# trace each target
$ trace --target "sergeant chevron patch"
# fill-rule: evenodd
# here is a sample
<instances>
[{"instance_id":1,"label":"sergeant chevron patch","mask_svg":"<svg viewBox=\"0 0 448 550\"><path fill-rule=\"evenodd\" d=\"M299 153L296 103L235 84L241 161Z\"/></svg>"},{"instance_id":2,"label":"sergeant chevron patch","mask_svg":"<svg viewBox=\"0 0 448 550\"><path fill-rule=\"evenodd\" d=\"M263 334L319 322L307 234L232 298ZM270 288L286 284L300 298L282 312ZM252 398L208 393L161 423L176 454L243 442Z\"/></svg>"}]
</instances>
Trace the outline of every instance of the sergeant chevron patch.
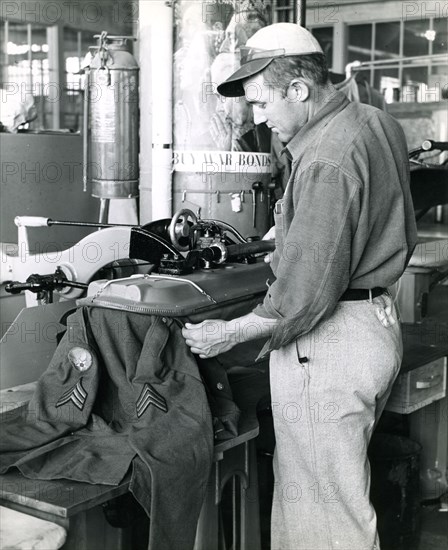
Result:
<instances>
[{"instance_id":1,"label":"sergeant chevron patch","mask_svg":"<svg viewBox=\"0 0 448 550\"><path fill-rule=\"evenodd\" d=\"M136 403L136 407L137 415L140 418L146 410L151 404L166 413L168 409L166 401L149 383L145 383L141 393Z\"/></svg>"},{"instance_id":2,"label":"sergeant chevron patch","mask_svg":"<svg viewBox=\"0 0 448 550\"><path fill-rule=\"evenodd\" d=\"M55 406L59 407L71 401L78 409L82 411L85 405L88 395L88 394L82 385L82 377L72 388L67 391L60 397Z\"/></svg>"}]
</instances>

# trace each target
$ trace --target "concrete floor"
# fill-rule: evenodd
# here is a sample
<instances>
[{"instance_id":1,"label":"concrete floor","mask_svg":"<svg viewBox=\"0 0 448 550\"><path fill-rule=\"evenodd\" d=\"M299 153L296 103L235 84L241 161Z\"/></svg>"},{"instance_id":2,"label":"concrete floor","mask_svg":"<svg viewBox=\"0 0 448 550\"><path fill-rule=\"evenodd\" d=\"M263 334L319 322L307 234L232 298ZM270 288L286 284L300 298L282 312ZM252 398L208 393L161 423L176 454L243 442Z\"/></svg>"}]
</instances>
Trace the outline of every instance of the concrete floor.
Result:
<instances>
[{"instance_id":1,"label":"concrete floor","mask_svg":"<svg viewBox=\"0 0 448 550\"><path fill-rule=\"evenodd\" d=\"M422 523L420 543L417 550L446 550L448 547L448 502L446 494L445 497L445 506L447 510L443 512L439 512L440 506L436 506L422 507ZM447 315L448 309L448 283L443 285L438 285L430 294L430 298L428 304L429 313L433 315Z\"/></svg>"},{"instance_id":2,"label":"concrete floor","mask_svg":"<svg viewBox=\"0 0 448 550\"><path fill-rule=\"evenodd\" d=\"M447 550L448 546L448 512L439 512L439 506L433 506L429 507L422 507L422 520L420 538L415 550ZM262 542L262 550L269 550L270 548L268 523L270 518L262 514L261 520ZM406 548L395 548L390 550L409 550Z\"/></svg>"},{"instance_id":3,"label":"concrete floor","mask_svg":"<svg viewBox=\"0 0 448 550\"><path fill-rule=\"evenodd\" d=\"M446 550L448 547L448 508L445 512L440 512L440 506L436 505L426 507L422 507L422 523L420 541L418 548L418 550Z\"/></svg>"},{"instance_id":4,"label":"concrete floor","mask_svg":"<svg viewBox=\"0 0 448 550\"><path fill-rule=\"evenodd\" d=\"M419 508L420 518L420 526L419 535L416 539L411 541L398 547L385 547L384 543L381 550L417 550L448 550L448 503L442 507L447 507L446 511L440 512L442 504L423 505ZM273 480L271 464L271 459L268 455L259 455L258 462L258 466L260 497L260 521L262 550L270 550L270 500L272 497L272 488ZM265 423L264 428L269 427L269 418L264 417ZM320 550L318 549L308 549L311 550Z\"/></svg>"}]
</instances>

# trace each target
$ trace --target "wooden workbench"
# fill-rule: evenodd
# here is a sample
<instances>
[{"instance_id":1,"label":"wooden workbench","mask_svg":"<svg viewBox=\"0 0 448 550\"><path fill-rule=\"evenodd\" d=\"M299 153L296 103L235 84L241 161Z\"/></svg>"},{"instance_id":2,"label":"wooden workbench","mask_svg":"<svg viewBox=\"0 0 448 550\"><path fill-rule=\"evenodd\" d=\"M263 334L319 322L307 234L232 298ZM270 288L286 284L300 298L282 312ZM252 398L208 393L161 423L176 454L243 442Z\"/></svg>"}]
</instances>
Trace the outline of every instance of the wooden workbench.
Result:
<instances>
[{"instance_id":1,"label":"wooden workbench","mask_svg":"<svg viewBox=\"0 0 448 550\"><path fill-rule=\"evenodd\" d=\"M402 364L400 374L410 371L442 357L448 356L448 322L444 322L438 319L430 318L421 323L402 325L404 350Z\"/></svg>"},{"instance_id":2,"label":"wooden workbench","mask_svg":"<svg viewBox=\"0 0 448 550\"><path fill-rule=\"evenodd\" d=\"M25 478L16 468L0 476L0 505L55 523L65 528L68 534L63 550L97 550L104 547L110 550L121 550L136 546L132 542L136 534L133 528L112 528L106 520L101 505L129 492L130 474L117 486L83 483L70 480L41 480ZM249 472L249 442L255 439L259 432L258 422L255 414L246 412L242 414L239 426L238 436L215 444L213 460L213 482L209 488L213 493L211 500L215 500L215 491L222 492L216 485L216 480L225 479L228 472L232 472L236 464L247 477L249 488L253 494L256 477ZM1 406L4 412L29 401L33 393L36 382L0 391ZM198 550L212 550L207 542L201 540L197 545ZM246 520L256 524L259 518L250 517ZM141 528L147 531L149 522L145 521ZM248 516L254 516L250 511ZM256 487L255 494L259 495Z\"/></svg>"}]
</instances>

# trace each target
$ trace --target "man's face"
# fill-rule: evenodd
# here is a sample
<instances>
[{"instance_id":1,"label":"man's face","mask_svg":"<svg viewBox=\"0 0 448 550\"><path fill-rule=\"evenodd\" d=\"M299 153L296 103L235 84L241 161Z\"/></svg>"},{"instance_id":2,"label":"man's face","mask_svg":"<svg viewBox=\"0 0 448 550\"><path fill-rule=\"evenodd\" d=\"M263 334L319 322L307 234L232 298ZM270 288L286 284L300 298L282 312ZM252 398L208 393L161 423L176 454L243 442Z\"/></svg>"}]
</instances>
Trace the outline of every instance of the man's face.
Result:
<instances>
[{"instance_id":1,"label":"man's face","mask_svg":"<svg viewBox=\"0 0 448 550\"><path fill-rule=\"evenodd\" d=\"M222 96L216 92L217 103L216 110L220 114L222 119L231 124L235 128L240 128L252 121L252 111L250 105L245 101L244 97L239 97L235 98ZM238 61L233 53L220 53L214 61L211 67L211 81L216 84L222 82L232 74L240 66Z\"/></svg>"},{"instance_id":2,"label":"man's face","mask_svg":"<svg viewBox=\"0 0 448 550\"><path fill-rule=\"evenodd\" d=\"M251 111L250 107L244 99L243 97L237 98L224 97L217 94L217 106L216 111L220 113L225 120L230 122L235 127L242 127L251 120Z\"/></svg>"},{"instance_id":3,"label":"man's face","mask_svg":"<svg viewBox=\"0 0 448 550\"><path fill-rule=\"evenodd\" d=\"M281 142L288 143L307 122L307 110L306 103L299 100L299 96L296 94L294 89L290 87L286 96L284 98L281 90L265 83L263 75L264 74L260 73L243 82L246 100L253 106L254 120L255 124L266 123L273 133L277 133Z\"/></svg>"}]
</instances>

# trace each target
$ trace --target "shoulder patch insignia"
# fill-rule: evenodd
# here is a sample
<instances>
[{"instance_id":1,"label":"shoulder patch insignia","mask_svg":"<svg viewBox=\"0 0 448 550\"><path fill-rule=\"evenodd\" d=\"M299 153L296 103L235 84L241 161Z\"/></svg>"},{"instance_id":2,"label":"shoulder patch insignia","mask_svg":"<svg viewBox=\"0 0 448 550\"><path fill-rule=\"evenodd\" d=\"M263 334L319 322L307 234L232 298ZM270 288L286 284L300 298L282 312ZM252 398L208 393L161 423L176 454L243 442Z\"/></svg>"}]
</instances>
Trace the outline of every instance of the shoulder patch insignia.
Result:
<instances>
[{"instance_id":1,"label":"shoulder patch insignia","mask_svg":"<svg viewBox=\"0 0 448 550\"><path fill-rule=\"evenodd\" d=\"M68 358L73 366L80 372L84 372L88 370L92 365L93 361L93 357L91 353L87 349L80 347L73 347L68 353Z\"/></svg>"},{"instance_id":2,"label":"shoulder patch insignia","mask_svg":"<svg viewBox=\"0 0 448 550\"><path fill-rule=\"evenodd\" d=\"M137 415L140 418L149 406L153 405L165 413L168 412L168 409L166 401L163 396L158 393L149 383L145 383L143 387L142 391L136 403L136 407Z\"/></svg>"}]
</instances>

